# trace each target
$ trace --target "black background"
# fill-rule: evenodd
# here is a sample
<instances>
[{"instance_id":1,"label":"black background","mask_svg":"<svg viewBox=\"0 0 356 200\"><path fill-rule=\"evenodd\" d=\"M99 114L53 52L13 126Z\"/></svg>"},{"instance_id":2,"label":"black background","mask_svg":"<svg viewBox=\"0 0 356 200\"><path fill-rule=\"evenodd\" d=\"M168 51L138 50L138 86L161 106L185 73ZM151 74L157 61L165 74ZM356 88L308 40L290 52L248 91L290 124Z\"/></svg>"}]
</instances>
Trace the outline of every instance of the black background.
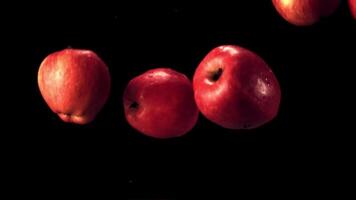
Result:
<instances>
[{"instance_id":1,"label":"black background","mask_svg":"<svg viewBox=\"0 0 356 200\"><path fill-rule=\"evenodd\" d=\"M18 176L14 181L27 187L34 186L30 191L37 194L44 190L57 194L71 191L93 193L100 187L110 191L115 191L116 195L129 197L180 196L191 192L200 194L214 192L218 188L230 187L237 193L250 189L271 187L273 192L284 191L296 193L318 191L316 188L336 187L334 179L341 178L348 147L345 143L348 133L345 129L351 120L344 113L352 113L348 95L352 92L352 69L355 65L356 21L352 19L344 0L334 14L309 27L296 27L283 20L274 9L270 1L236 1L232 3L223 1L218 3L206 3L196 6L184 4L167 4L107 5L88 4L84 5L47 5L42 9L13 12L8 15L10 35L6 40L11 43L11 76L2 77L12 84L6 99L17 105L4 108L11 111L7 118L12 130L21 130L10 134L12 142L6 153L16 152L16 156L9 156L17 164L10 165ZM122 103L123 90L130 79L152 68L169 67L181 72L192 78L196 67L204 56L213 48L225 44L236 44L256 52L269 64L280 82L282 93L282 100L279 115L275 120L258 129L237 131L224 129L208 121L201 115L195 128L185 136L176 139L156 140L142 135L130 127L125 120ZM51 112L40 95L37 84L37 70L42 60L49 54L69 46L73 48L92 49L108 64L112 79L111 95L106 105L91 124L83 126L63 123L56 115Z\"/></svg>"}]
</instances>

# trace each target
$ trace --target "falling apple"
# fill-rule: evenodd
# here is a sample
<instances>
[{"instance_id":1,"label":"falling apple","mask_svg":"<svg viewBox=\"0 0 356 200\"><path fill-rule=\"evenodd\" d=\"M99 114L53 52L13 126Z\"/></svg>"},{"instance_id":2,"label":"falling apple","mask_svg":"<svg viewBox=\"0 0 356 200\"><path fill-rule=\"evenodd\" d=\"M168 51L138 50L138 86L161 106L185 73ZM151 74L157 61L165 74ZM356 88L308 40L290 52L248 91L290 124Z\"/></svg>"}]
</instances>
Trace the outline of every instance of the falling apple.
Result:
<instances>
[{"instance_id":1,"label":"falling apple","mask_svg":"<svg viewBox=\"0 0 356 200\"><path fill-rule=\"evenodd\" d=\"M69 49L65 49L60 51L52 53L45 58L41 64L38 73L38 83L40 91L45 101L53 112L55 112L63 121L78 124L86 124L92 121L106 102L109 95L110 87L110 75L106 65L93 51L87 50Z\"/></svg>"},{"instance_id":2,"label":"falling apple","mask_svg":"<svg viewBox=\"0 0 356 200\"><path fill-rule=\"evenodd\" d=\"M192 85L190 81L185 75L168 68L156 68L148 71L132 79L128 84L124 92L123 100L126 119L131 126L143 134L156 138L170 138L182 136L191 130L197 122L199 112L194 101L194 95Z\"/></svg>"},{"instance_id":3,"label":"falling apple","mask_svg":"<svg viewBox=\"0 0 356 200\"><path fill-rule=\"evenodd\" d=\"M339 4L339 0L272 0L274 6L280 15L287 21L292 24L299 26L304 26L311 25L319 21L321 17L325 17L331 15L337 8Z\"/></svg>"},{"instance_id":4,"label":"falling apple","mask_svg":"<svg viewBox=\"0 0 356 200\"><path fill-rule=\"evenodd\" d=\"M262 58L250 51L241 47L230 45L226 45L215 48L205 56L197 68L194 75L193 84L196 102L199 109L205 117L223 127L231 129L249 129L258 127L270 121L277 115L279 108L281 96L280 86L274 74Z\"/></svg>"},{"instance_id":5,"label":"falling apple","mask_svg":"<svg viewBox=\"0 0 356 200\"><path fill-rule=\"evenodd\" d=\"M349 6L351 13L355 20L356 18L356 0L348 0Z\"/></svg>"}]
</instances>

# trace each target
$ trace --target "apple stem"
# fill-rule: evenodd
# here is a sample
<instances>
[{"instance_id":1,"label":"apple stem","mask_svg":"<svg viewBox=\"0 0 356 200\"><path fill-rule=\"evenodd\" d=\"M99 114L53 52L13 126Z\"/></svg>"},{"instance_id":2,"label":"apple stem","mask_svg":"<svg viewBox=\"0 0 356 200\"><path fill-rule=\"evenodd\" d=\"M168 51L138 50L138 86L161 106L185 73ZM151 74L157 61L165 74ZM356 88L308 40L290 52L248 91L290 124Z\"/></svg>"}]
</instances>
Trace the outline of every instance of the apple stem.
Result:
<instances>
[{"instance_id":1,"label":"apple stem","mask_svg":"<svg viewBox=\"0 0 356 200\"><path fill-rule=\"evenodd\" d=\"M213 73L211 77L211 81L216 82L220 77L223 71L222 68L219 68L218 70Z\"/></svg>"}]
</instances>

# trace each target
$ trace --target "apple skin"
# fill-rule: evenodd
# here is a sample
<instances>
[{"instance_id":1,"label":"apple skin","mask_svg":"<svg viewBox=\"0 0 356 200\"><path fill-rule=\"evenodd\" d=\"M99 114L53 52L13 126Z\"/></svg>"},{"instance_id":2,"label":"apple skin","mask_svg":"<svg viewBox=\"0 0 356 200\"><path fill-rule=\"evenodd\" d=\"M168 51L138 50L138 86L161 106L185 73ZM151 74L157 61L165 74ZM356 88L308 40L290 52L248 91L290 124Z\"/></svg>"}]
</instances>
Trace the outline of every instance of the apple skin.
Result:
<instances>
[{"instance_id":1,"label":"apple skin","mask_svg":"<svg viewBox=\"0 0 356 200\"><path fill-rule=\"evenodd\" d=\"M349 7L352 15L355 20L356 18L356 0L348 0Z\"/></svg>"},{"instance_id":2,"label":"apple skin","mask_svg":"<svg viewBox=\"0 0 356 200\"><path fill-rule=\"evenodd\" d=\"M241 47L230 45L225 45L215 48L207 54L196 69L193 80L193 85L196 103L200 111L206 118L223 127L231 129L250 129L258 127L272 120L278 113L281 97L281 92L279 84L275 76L264 60L254 53Z\"/></svg>"},{"instance_id":3,"label":"apple skin","mask_svg":"<svg viewBox=\"0 0 356 200\"><path fill-rule=\"evenodd\" d=\"M38 85L41 93L45 101L53 112L54 112L65 122L80 124L86 124L91 122L106 102L110 92L111 82L109 70L106 65L94 52L89 50L69 49L65 49L52 53L46 57L41 64L38 73Z\"/></svg>"},{"instance_id":4,"label":"apple skin","mask_svg":"<svg viewBox=\"0 0 356 200\"><path fill-rule=\"evenodd\" d=\"M128 84L124 92L123 98L125 114L128 123L134 128L145 135L161 139L179 137L184 135L194 127L198 119L199 112L194 101L194 94L191 82L186 76L178 72L168 68L157 68L148 71L132 79Z\"/></svg>"},{"instance_id":5,"label":"apple skin","mask_svg":"<svg viewBox=\"0 0 356 200\"><path fill-rule=\"evenodd\" d=\"M319 21L321 17L325 17L331 15L337 8L340 2L339 0L272 0L274 6L280 15L287 21L292 24L299 26L306 26L311 25Z\"/></svg>"}]
</instances>

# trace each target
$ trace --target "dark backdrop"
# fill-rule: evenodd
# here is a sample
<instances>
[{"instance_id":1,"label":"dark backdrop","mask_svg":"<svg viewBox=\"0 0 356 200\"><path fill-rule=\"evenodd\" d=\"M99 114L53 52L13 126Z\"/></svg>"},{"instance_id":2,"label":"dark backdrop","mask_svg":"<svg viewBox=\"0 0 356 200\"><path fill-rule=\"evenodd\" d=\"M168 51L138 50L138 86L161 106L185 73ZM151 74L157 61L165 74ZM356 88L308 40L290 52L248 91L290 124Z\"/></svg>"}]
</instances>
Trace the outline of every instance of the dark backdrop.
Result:
<instances>
[{"instance_id":1,"label":"dark backdrop","mask_svg":"<svg viewBox=\"0 0 356 200\"><path fill-rule=\"evenodd\" d=\"M8 117L12 129L22 129L17 133L11 133L13 145L6 151L18 153L12 159L20 164L13 164L20 183L26 186L35 186L30 191L37 194L44 190L57 194L69 191L82 191L90 194L96 192L99 187L111 191L117 191L116 195L129 197L176 196L193 192L200 194L214 192L217 187L230 187L237 193L249 189L272 187L270 192L287 191L295 193L314 191L321 185L334 188L335 184L332 180L338 177L343 170L335 170L332 165L342 166L346 150L341 150L346 139L344 129L351 119L342 113L352 113L348 96L352 91L352 69L355 65L356 23L351 17L344 1L333 15L310 27L296 27L283 20L274 9L270 1L237 1L231 2L206 3L195 6L182 4L149 4L100 6L88 3L84 6L72 5L46 5L45 9L28 10L19 15L15 12L8 15L13 33L7 40L11 42L13 59L10 68L16 76L4 77L10 79L13 87L7 94L9 102L16 103L16 108L7 108L12 112ZM160 67L169 67L181 72L192 78L196 67L204 56L213 48L223 44L236 44L252 50L265 59L277 76L282 89L282 100L279 114L273 121L258 129L237 131L224 129L208 121L201 115L195 128L184 137L168 140L157 140L146 137L131 128L125 120L122 103L123 91L129 80L151 68ZM69 46L73 48L92 49L108 64L112 79L111 97L94 122L84 126L63 123L56 115L51 112L40 95L37 84L37 70L42 60L49 54Z\"/></svg>"}]
</instances>

